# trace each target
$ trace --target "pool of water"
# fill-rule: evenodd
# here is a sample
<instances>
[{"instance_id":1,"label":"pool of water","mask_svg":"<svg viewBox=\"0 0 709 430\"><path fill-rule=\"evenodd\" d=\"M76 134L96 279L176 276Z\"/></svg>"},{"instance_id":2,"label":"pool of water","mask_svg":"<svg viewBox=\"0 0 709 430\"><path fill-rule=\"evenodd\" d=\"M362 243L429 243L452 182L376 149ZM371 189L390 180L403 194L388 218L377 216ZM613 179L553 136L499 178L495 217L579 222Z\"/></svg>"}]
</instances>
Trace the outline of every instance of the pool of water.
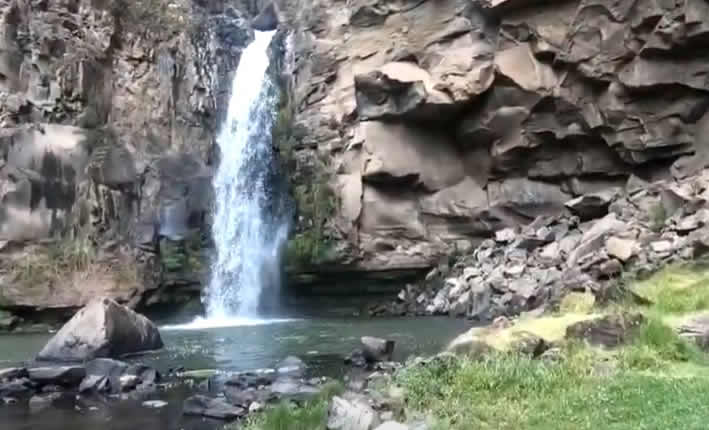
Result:
<instances>
[{"instance_id":1,"label":"pool of water","mask_svg":"<svg viewBox=\"0 0 709 430\"><path fill-rule=\"evenodd\" d=\"M162 350L130 359L150 365L164 373L179 366L189 369L215 369L225 372L249 370L271 367L288 355L300 356L309 366L311 374L338 377L344 372L343 357L357 347L360 337L365 335L388 338L396 341L395 359L402 360L411 355L422 355L436 353L471 324L464 321L446 318L376 319L344 318L309 318L274 321L268 323L208 328L161 326L161 332L165 346ZM162 410L152 410L141 407L138 403L100 404L91 409L73 410L50 409L34 415L24 408L0 406L0 428L11 430L48 430L61 429L84 430L132 430L141 428L155 430L189 430L214 429L220 424L210 420L181 418L181 402L189 393L179 388L159 395L170 404ZM51 335L0 335L0 367L6 367L32 359Z\"/></svg>"}]
</instances>

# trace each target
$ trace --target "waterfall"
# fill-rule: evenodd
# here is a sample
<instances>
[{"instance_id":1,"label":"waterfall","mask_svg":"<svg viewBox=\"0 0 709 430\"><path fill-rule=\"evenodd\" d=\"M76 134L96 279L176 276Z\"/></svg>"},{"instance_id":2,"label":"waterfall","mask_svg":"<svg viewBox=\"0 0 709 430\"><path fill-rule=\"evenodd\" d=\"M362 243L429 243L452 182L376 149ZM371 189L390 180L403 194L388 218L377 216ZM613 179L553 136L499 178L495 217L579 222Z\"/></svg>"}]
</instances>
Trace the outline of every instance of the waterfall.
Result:
<instances>
[{"instance_id":1,"label":"waterfall","mask_svg":"<svg viewBox=\"0 0 709 430\"><path fill-rule=\"evenodd\" d=\"M284 203L284 191L278 185L277 162L272 148L271 133L277 99L277 92L267 73L269 62L269 45L276 31L256 32L254 41L243 51L234 79L226 118L218 137L221 159L214 181L216 207L212 229L217 254L212 269L212 275L205 297L207 320L217 321L238 318L254 318L258 313L262 292L275 290L280 285L280 253L288 232L288 218Z\"/></svg>"}]
</instances>

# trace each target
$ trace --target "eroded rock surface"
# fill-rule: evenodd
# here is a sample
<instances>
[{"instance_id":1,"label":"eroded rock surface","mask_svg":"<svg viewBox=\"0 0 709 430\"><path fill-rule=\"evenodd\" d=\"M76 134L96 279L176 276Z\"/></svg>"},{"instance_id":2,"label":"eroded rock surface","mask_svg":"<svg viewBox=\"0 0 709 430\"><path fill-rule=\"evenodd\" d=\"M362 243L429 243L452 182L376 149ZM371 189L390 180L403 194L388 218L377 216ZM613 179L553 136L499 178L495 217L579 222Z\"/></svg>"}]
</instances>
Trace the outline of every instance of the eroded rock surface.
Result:
<instances>
[{"instance_id":1,"label":"eroded rock surface","mask_svg":"<svg viewBox=\"0 0 709 430\"><path fill-rule=\"evenodd\" d=\"M96 296L108 296L128 305L180 302L197 295L205 268L204 249L208 247L207 213L211 205L211 181L215 136L226 109L232 77L243 49L251 38L250 17L257 14L262 2L173 1L150 0L143 2L120 0L35 1L9 0L0 2L0 185L0 307L23 312L37 308L75 311Z\"/></svg>"},{"instance_id":2,"label":"eroded rock surface","mask_svg":"<svg viewBox=\"0 0 709 430\"><path fill-rule=\"evenodd\" d=\"M571 212L585 221L607 215L615 192L632 178L635 188L674 175L678 178L694 174L704 166L709 124L706 76L709 60L702 54L709 31L709 9L702 0L679 2L572 0L553 2L430 0L347 2L280 0L278 6L293 34L288 106L294 130L289 140L279 143L292 166L295 186L307 187L314 179L333 190L332 211L324 217L302 204L297 231L323 231L330 251L291 268L297 281L315 282L339 271L344 277L381 275L384 280L393 272L415 272L436 266L443 256L467 251L503 228L527 225L541 216L554 217ZM571 237L561 244L553 236L535 237L528 240L574 249ZM526 297L532 297L528 279L509 287Z\"/></svg>"}]
</instances>

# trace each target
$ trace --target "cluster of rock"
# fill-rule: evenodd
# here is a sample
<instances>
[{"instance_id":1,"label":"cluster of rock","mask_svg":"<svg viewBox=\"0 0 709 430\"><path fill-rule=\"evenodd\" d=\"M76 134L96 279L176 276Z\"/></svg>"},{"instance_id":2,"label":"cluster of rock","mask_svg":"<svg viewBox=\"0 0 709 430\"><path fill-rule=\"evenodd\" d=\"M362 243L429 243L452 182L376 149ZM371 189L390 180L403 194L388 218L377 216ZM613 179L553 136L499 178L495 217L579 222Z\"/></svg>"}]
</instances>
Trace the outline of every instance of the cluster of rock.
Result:
<instances>
[{"instance_id":1,"label":"cluster of rock","mask_svg":"<svg viewBox=\"0 0 709 430\"><path fill-rule=\"evenodd\" d=\"M590 291L601 301L618 292L619 277L646 275L665 265L694 259L709 251L709 171L705 170L699 174L680 181L660 181L649 185L632 176L625 187L586 194L567 202L568 215L539 217L522 228L507 228L497 231L494 238L485 241L471 253L459 259L451 269L446 264L431 271L424 282L404 288L394 303L373 308L373 314L453 315L488 321L500 315L515 315L554 303L570 291Z\"/></svg>"},{"instance_id":2,"label":"cluster of rock","mask_svg":"<svg viewBox=\"0 0 709 430\"><path fill-rule=\"evenodd\" d=\"M143 399L155 393L159 389L160 375L155 369L143 365L131 364L114 359L98 358L82 364L62 365L47 363L38 363L36 367L0 369L0 398L4 404L13 404L27 400L31 411L36 412L50 406L72 409L91 409L103 399Z\"/></svg>"},{"instance_id":3,"label":"cluster of rock","mask_svg":"<svg viewBox=\"0 0 709 430\"><path fill-rule=\"evenodd\" d=\"M265 369L228 375L215 374L204 380L198 385L198 393L190 397L184 401L183 410L186 415L195 415L224 420L231 420L243 417L252 412L260 411L269 404L279 401L291 401L295 403L301 403L311 398L319 393L328 378L306 378L306 364L297 357L291 356L278 363L274 369ZM191 378L189 371L183 378Z\"/></svg>"},{"instance_id":4,"label":"cluster of rock","mask_svg":"<svg viewBox=\"0 0 709 430\"><path fill-rule=\"evenodd\" d=\"M143 316L107 298L97 298L77 313L47 344L38 355L37 360L30 366L4 369L0 371L0 396L5 404L28 400L31 411L37 411L49 406L57 406L82 409L94 407L95 400L102 398L142 398L156 392L161 375L154 369L144 365L128 363L114 359L124 355L158 349L163 346L159 332L153 323Z\"/></svg>"}]
</instances>

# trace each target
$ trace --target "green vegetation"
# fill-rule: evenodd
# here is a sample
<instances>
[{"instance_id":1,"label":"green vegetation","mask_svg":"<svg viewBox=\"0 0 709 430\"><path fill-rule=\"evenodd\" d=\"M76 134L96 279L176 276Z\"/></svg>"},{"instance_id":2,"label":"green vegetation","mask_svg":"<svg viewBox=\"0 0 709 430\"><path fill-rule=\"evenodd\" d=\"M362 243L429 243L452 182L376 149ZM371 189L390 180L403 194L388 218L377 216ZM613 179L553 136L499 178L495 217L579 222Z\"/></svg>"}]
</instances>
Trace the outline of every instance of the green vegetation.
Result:
<instances>
[{"instance_id":1,"label":"green vegetation","mask_svg":"<svg viewBox=\"0 0 709 430\"><path fill-rule=\"evenodd\" d=\"M632 371L619 371L611 377L596 374L582 353L557 364L508 355L493 357L480 361L469 360L433 363L409 369L398 378L408 394L409 406L414 409L433 413L438 429L523 429L527 430L606 429L622 430L639 429L703 429L709 416L709 379L701 378L689 380L647 375Z\"/></svg>"},{"instance_id":2,"label":"green vegetation","mask_svg":"<svg viewBox=\"0 0 709 430\"><path fill-rule=\"evenodd\" d=\"M238 429L247 430L316 430L325 429L326 420L329 400L343 391L343 385L333 382L325 385L320 393L314 398L299 406L291 403L282 403L261 413L249 417L245 425L238 423L227 427L227 430L234 430Z\"/></svg>"},{"instance_id":3,"label":"green vegetation","mask_svg":"<svg viewBox=\"0 0 709 430\"><path fill-rule=\"evenodd\" d=\"M652 303L650 310L660 314L681 314L695 312L709 309L709 269L696 265L691 266L677 266L669 267L655 274L646 280L633 283L630 287L634 293Z\"/></svg>"},{"instance_id":4,"label":"green vegetation","mask_svg":"<svg viewBox=\"0 0 709 430\"><path fill-rule=\"evenodd\" d=\"M295 202L298 222L295 235L290 238L286 251L286 261L289 265L299 267L308 267L326 260L332 247L326 231L326 223L334 215L337 204L336 196L330 185L331 178L326 163L320 159L308 160L313 165L303 166L303 171L307 170L307 178L296 178L297 161L295 152L296 140L292 133L294 108L287 91L282 90L276 117L272 130L273 143L277 150L283 171L290 180L290 187L292 191L292 196Z\"/></svg>"},{"instance_id":5,"label":"green vegetation","mask_svg":"<svg viewBox=\"0 0 709 430\"><path fill-rule=\"evenodd\" d=\"M407 392L408 413L431 415L438 429L520 429L531 430L594 429L598 428L618 430L645 429L702 429L709 417L709 356L690 341L678 335L672 327L684 315L709 310L709 271L699 267L668 267L644 281L628 281L628 287L650 305L618 303L606 308L593 307L592 301L581 294L573 294L561 303L560 314L519 320L514 326L494 332L483 329L476 333L497 352L487 353L482 359L434 360L424 365L409 366L395 380ZM565 326L591 316L628 309L645 313L646 321L634 331L629 343L616 349L603 349L564 339ZM559 363L509 353L505 347L519 332L529 332L560 345L563 358Z\"/></svg>"},{"instance_id":6,"label":"green vegetation","mask_svg":"<svg viewBox=\"0 0 709 430\"><path fill-rule=\"evenodd\" d=\"M332 190L321 175L316 177L312 184L296 186L294 192L294 197L296 202L298 214L306 220L307 224L289 240L286 255L286 262L303 267L319 263L326 259L331 248L331 244L326 234L326 223L333 214L336 208L336 198Z\"/></svg>"}]
</instances>

